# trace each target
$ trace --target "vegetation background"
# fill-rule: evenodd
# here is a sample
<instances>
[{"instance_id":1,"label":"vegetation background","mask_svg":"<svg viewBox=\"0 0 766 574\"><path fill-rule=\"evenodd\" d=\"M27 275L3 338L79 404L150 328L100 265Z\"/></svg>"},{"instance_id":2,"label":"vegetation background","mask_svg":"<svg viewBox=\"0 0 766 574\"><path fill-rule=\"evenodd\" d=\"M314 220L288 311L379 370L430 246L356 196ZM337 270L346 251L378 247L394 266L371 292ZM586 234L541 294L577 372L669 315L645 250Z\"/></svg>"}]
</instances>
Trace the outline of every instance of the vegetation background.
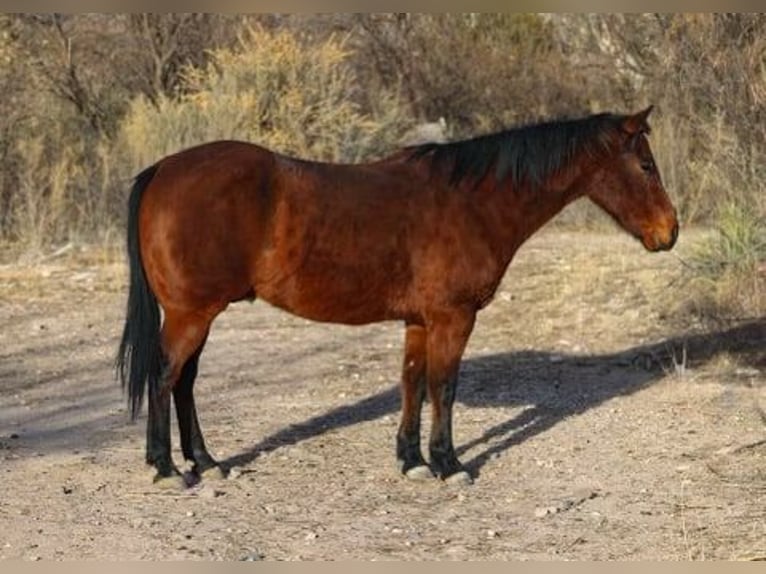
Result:
<instances>
[{"instance_id":1,"label":"vegetation background","mask_svg":"<svg viewBox=\"0 0 766 574\"><path fill-rule=\"evenodd\" d=\"M231 138L250 140L282 152L320 160L359 161L387 153L443 117L443 137L456 139L499 130L521 122L606 111L627 112L654 103L652 144L661 172L686 226L701 225L715 230L686 264L706 312L734 315L763 315L766 288L766 16L759 14L387 14L279 15L147 14L5 14L0 17L0 162L0 239L6 259L75 244L122 245L126 197L132 176L167 153L212 139ZM584 205L568 210L559 225L598 226L608 221Z\"/></svg>"}]
</instances>

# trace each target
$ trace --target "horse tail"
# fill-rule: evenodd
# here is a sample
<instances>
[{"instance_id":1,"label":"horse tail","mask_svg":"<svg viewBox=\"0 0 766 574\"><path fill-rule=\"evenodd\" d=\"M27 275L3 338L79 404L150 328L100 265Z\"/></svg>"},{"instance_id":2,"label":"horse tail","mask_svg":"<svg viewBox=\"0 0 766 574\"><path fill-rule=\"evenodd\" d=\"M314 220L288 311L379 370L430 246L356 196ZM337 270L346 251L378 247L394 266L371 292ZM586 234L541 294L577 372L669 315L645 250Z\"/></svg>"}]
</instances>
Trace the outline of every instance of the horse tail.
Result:
<instances>
[{"instance_id":1,"label":"horse tail","mask_svg":"<svg viewBox=\"0 0 766 574\"><path fill-rule=\"evenodd\" d=\"M162 367L160 340L160 311L156 297L146 279L140 251L138 222L140 204L143 193L155 175L158 166L156 164L141 172L134 181L128 202L127 249L129 264L129 287L126 317L123 333L115 363L116 373L121 382L123 391L127 390L132 420L136 419L140 411L147 382L152 386L156 385L161 375Z\"/></svg>"}]
</instances>

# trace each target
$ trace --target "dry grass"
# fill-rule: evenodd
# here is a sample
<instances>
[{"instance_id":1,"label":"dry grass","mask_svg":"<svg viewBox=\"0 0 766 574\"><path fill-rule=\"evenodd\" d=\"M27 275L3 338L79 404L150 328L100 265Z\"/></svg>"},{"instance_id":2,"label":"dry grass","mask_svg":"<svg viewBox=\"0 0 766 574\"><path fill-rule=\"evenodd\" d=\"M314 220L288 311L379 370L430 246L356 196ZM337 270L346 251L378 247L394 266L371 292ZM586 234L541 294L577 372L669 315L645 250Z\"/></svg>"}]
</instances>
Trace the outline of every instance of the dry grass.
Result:
<instances>
[{"instance_id":1,"label":"dry grass","mask_svg":"<svg viewBox=\"0 0 766 574\"><path fill-rule=\"evenodd\" d=\"M10 250L0 248L0 261L6 261L0 264L0 304L27 304L42 300L51 301L65 300L75 294L99 294L121 292L125 290L127 279L127 267L122 246L114 243L106 243L96 246L67 243L53 250L16 251L17 244L12 245Z\"/></svg>"}]
</instances>

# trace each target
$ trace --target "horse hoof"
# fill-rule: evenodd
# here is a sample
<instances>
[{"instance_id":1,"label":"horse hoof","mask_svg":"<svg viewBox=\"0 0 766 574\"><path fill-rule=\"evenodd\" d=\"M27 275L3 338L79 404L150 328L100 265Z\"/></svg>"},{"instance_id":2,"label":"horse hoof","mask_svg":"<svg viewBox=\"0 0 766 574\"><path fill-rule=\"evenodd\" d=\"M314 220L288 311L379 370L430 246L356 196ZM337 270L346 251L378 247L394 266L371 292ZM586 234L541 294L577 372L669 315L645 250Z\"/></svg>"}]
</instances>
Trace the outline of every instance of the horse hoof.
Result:
<instances>
[{"instance_id":1,"label":"horse hoof","mask_svg":"<svg viewBox=\"0 0 766 574\"><path fill-rule=\"evenodd\" d=\"M153 481L155 487L161 490L171 490L182 491L186 489L187 485L186 480L180 475L164 476L156 475Z\"/></svg>"},{"instance_id":2,"label":"horse hoof","mask_svg":"<svg viewBox=\"0 0 766 574\"><path fill-rule=\"evenodd\" d=\"M445 479L445 483L452 486L467 486L473 484L473 480L469 473L465 471L459 471L449 476Z\"/></svg>"},{"instance_id":3,"label":"horse hoof","mask_svg":"<svg viewBox=\"0 0 766 574\"><path fill-rule=\"evenodd\" d=\"M213 481L222 480L226 479L226 475L224 471L220 466L216 465L205 470L199 474L200 480L207 481Z\"/></svg>"},{"instance_id":4,"label":"horse hoof","mask_svg":"<svg viewBox=\"0 0 766 574\"><path fill-rule=\"evenodd\" d=\"M415 481L422 481L432 479L434 476L432 472L428 466L424 465L420 465L409 469L405 472L405 476L409 479Z\"/></svg>"}]
</instances>

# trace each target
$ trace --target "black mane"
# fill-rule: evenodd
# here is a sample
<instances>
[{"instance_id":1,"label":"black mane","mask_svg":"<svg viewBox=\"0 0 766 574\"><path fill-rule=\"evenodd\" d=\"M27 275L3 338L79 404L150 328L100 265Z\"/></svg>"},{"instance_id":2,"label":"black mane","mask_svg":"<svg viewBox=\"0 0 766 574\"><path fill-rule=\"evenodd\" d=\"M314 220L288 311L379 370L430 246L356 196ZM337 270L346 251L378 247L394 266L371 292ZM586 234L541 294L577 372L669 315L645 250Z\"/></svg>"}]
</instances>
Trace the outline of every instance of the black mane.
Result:
<instances>
[{"instance_id":1,"label":"black mane","mask_svg":"<svg viewBox=\"0 0 766 574\"><path fill-rule=\"evenodd\" d=\"M425 158L430 160L432 169L446 168L450 170L450 182L456 184L469 178L479 181L495 166L495 177L499 183L509 177L516 186L524 182L534 185L539 185L570 162L581 152L595 154L606 151L612 136L620 129L621 116L603 113L580 119L566 119L520 126L496 133L450 143L428 143L411 147L410 160Z\"/></svg>"}]
</instances>

